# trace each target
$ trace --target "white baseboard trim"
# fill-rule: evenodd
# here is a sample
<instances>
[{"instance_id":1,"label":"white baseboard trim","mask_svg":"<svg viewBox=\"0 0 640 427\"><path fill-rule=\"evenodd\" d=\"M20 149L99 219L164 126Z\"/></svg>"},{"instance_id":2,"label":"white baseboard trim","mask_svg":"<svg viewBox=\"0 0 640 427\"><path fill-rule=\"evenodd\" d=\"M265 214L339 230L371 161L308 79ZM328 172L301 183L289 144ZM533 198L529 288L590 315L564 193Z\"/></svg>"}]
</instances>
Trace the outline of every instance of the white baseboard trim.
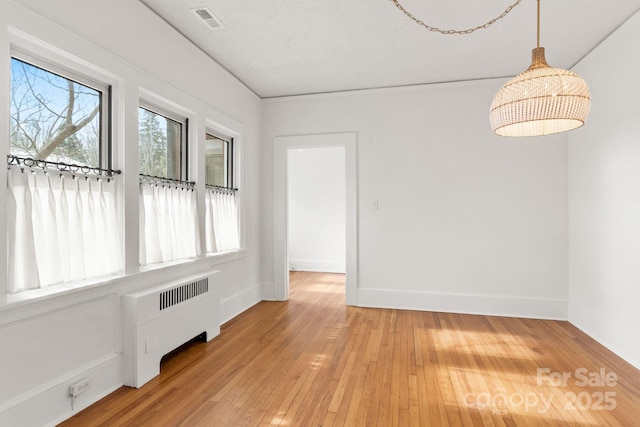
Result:
<instances>
[{"instance_id":1,"label":"white baseboard trim","mask_svg":"<svg viewBox=\"0 0 640 427\"><path fill-rule=\"evenodd\" d=\"M555 320L568 320L568 301L561 300L472 295L464 294L452 294L408 291L384 290L364 288L358 288L357 306L368 307L456 313L498 316Z\"/></svg>"},{"instance_id":2,"label":"white baseboard trim","mask_svg":"<svg viewBox=\"0 0 640 427\"><path fill-rule=\"evenodd\" d=\"M0 426L54 426L67 419L111 393L122 386L121 371L121 354L115 353L106 356L90 364L60 377L4 404L0 410ZM85 393L77 397L73 410L71 408L71 398L69 394L69 386L82 378L91 378L91 386Z\"/></svg>"},{"instance_id":3,"label":"white baseboard trim","mask_svg":"<svg viewBox=\"0 0 640 427\"><path fill-rule=\"evenodd\" d=\"M225 299L221 300L221 314L220 321L221 325L225 323L256 304L262 300L262 287L259 285L255 285Z\"/></svg>"},{"instance_id":4,"label":"white baseboard trim","mask_svg":"<svg viewBox=\"0 0 640 427\"><path fill-rule=\"evenodd\" d=\"M346 273L346 262L344 261L309 260L305 259L290 259L289 264L290 270L295 271L320 272L333 273Z\"/></svg>"},{"instance_id":5,"label":"white baseboard trim","mask_svg":"<svg viewBox=\"0 0 640 427\"><path fill-rule=\"evenodd\" d=\"M607 318L603 316L599 313L575 302L571 302L569 306L569 322L632 365L636 368L640 370L640 335L636 329L637 325L632 328L612 322Z\"/></svg>"}]
</instances>

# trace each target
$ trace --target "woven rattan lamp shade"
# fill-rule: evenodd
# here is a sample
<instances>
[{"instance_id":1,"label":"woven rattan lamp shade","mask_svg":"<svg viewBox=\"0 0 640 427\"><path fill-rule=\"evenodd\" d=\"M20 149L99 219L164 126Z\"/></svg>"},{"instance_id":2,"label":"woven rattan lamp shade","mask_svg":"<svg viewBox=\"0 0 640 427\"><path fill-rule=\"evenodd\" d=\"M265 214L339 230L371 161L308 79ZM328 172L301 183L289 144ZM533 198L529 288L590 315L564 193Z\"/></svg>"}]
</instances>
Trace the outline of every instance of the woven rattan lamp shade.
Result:
<instances>
[{"instance_id":1,"label":"woven rattan lamp shade","mask_svg":"<svg viewBox=\"0 0 640 427\"><path fill-rule=\"evenodd\" d=\"M528 69L505 84L495 96L490 109L490 123L495 133L502 136L518 137L547 135L572 130L583 125L589 113L591 102L589 88L580 76L568 70L550 67L545 61L544 48L539 47L533 50L533 63Z\"/></svg>"}]
</instances>

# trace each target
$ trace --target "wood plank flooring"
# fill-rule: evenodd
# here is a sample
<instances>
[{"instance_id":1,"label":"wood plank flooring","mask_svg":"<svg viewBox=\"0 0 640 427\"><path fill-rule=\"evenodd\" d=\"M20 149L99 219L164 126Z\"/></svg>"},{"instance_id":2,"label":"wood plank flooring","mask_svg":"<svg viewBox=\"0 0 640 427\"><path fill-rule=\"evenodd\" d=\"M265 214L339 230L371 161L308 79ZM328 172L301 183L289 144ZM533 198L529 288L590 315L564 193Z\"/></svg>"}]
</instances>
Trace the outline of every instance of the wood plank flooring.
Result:
<instances>
[{"instance_id":1,"label":"wood plank flooring","mask_svg":"<svg viewBox=\"0 0 640 427\"><path fill-rule=\"evenodd\" d=\"M640 426L640 372L567 322L348 307L344 306L344 275L296 272L291 274L291 290L289 302L262 302L221 327L221 335L209 343L193 342L176 351L162 363L161 375L139 389L123 387L61 425L66 426L441 426Z\"/></svg>"}]
</instances>

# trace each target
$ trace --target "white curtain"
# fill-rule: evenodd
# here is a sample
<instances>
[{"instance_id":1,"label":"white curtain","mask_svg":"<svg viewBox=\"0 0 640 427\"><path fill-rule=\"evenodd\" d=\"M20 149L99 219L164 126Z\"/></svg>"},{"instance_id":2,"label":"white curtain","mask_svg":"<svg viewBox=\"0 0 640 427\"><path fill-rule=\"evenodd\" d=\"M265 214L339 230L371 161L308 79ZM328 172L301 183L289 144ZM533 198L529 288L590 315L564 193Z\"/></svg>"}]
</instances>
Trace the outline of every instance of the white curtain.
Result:
<instances>
[{"instance_id":1,"label":"white curtain","mask_svg":"<svg viewBox=\"0 0 640 427\"><path fill-rule=\"evenodd\" d=\"M239 232L238 213L237 192L219 189L207 189L205 197L206 205L206 224L205 228L206 232L206 249L208 253L237 249L239 248Z\"/></svg>"},{"instance_id":2,"label":"white curtain","mask_svg":"<svg viewBox=\"0 0 640 427\"><path fill-rule=\"evenodd\" d=\"M31 171L13 165L8 172L7 228L8 248L8 292L13 293L68 282L108 275L122 270L123 262L121 234L119 225L114 180L87 176L73 177L66 174Z\"/></svg>"},{"instance_id":3,"label":"white curtain","mask_svg":"<svg viewBox=\"0 0 640 427\"><path fill-rule=\"evenodd\" d=\"M195 191L187 185L163 183L154 183L140 182L140 264L144 265L197 257L200 251L200 243Z\"/></svg>"}]
</instances>

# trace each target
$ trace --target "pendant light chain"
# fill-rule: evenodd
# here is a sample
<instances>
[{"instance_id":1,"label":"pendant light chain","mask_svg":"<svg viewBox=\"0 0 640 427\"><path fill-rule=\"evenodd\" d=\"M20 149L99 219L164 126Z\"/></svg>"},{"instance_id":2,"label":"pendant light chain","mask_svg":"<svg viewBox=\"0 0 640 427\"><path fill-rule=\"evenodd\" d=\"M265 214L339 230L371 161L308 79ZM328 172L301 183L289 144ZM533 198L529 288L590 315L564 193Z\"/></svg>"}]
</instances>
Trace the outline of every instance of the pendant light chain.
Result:
<instances>
[{"instance_id":1,"label":"pendant light chain","mask_svg":"<svg viewBox=\"0 0 640 427\"><path fill-rule=\"evenodd\" d=\"M540 12L540 0L537 0L537 48L540 48L540 30L541 26L540 21L541 23Z\"/></svg>"},{"instance_id":2,"label":"pendant light chain","mask_svg":"<svg viewBox=\"0 0 640 427\"><path fill-rule=\"evenodd\" d=\"M463 35L470 34L478 30L486 29L510 13L513 8L520 4L522 0L517 0L507 8L505 10L502 14L482 25L476 27L463 30L443 30L439 28L428 25L423 21L417 18L403 7L398 0L389 0L401 11L408 17L427 30L432 32L436 32L447 35L454 34Z\"/></svg>"}]
</instances>

